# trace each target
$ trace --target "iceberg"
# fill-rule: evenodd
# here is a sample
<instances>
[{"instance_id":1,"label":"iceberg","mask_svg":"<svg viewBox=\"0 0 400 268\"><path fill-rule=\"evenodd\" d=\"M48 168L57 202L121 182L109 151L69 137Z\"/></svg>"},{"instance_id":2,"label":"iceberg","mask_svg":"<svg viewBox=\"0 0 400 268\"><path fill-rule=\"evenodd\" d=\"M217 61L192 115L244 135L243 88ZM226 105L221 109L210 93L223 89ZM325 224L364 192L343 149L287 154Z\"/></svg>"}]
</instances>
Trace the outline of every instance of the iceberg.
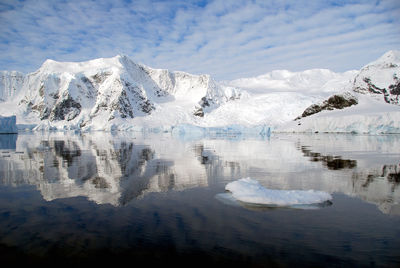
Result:
<instances>
[{"instance_id":1,"label":"iceberg","mask_svg":"<svg viewBox=\"0 0 400 268\"><path fill-rule=\"evenodd\" d=\"M311 190L284 190L268 189L264 187L256 180L249 178L243 178L238 180L231 182L226 185L225 190L229 191L234 199L247 204L261 205L282 207L289 206L296 206L320 204L331 200L332 196L327 192Z\"/></svg>"},{"instance_id":2,"label":"iceberg","mask_svg":"<svg viewBox=\"0 0 400 268\"><path fill-rule=\"evenodd\" d=\"M16 123L16 116L8 116L6 117L0 116L0 134L13 134L18 133L18 131Z\"/></svg>"},{"instance_id":3,"label":"iceberg","mask_svg":"<svg viewBox=\"0 0 400 268\"><path fill-rule=\"evenodd\" d=\"M4 135L0 135L0 150L14 150L16 149L16 145L18 136L17 134L2 134Z\"/></svg>"},{"instance_id":4,"label":"iceberg","mask_svg":"<svg viewBox=\"0 0 400 268\"><path fill-rule=\"evenodd\" d=\"M180 137L184 137L185 135L189 135L190 137L197 138L201 138L205 136L205 132L204 128L201 127L188 124L182 124L180 125L179 125L171 127L171 132L173 136Z\"/></svg>"},{"instance_id":5,"label":"iceberg","mask_svg":"<svg viewBox=\"0 0 400 268\"><path fill-rule=\"evenodd\" d=\"M200 138L220 139L218 138L233 140L250 137L265 138L269 138L271 135L271 127L264 125L245 126L239 125L232 125L217 127L203 127L194 125L186 124L180 124L182 125L172 126L171 128L171 132L173 136L178 137L182 139L189 140L202 139Z\"/></svg>"}]
</instances>

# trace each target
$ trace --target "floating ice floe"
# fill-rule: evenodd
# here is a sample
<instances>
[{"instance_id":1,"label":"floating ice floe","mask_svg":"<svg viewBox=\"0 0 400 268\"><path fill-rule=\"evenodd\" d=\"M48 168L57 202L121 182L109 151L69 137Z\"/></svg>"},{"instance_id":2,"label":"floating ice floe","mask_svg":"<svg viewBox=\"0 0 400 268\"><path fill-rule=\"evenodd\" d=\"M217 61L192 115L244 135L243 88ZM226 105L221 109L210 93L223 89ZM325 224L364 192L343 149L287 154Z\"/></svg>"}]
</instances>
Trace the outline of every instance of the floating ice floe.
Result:
<instances>
[{"instance_id":1,"label":"floating ice floe","mask_svg":"<svg viewBox=\"0 0 400 268\"><path fill-rule=\"evenodd\" d=\"M332 196L327 192L311 190L280 190L268 189L264 187L256 180L249 178L243 178L227 184L225 188L229 193L217 195L217 200L218 199L225 203L236 204L244 203L250 205L258 205L276 207L294 207L305 208L318 205L325 204L331 200Z\"/></svg>"}]
</instances>

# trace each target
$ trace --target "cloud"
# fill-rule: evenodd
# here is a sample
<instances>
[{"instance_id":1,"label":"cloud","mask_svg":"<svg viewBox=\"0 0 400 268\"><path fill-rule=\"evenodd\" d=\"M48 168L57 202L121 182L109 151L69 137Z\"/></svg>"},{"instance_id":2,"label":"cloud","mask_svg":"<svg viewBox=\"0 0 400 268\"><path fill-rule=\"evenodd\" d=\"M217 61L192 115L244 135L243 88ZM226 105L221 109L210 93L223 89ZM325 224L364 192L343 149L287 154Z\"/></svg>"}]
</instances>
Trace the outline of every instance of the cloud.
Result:
<instances>
[{"instance_id":1,"label":"cloud","mask_svg":"<svg viewBox=\"0 0 400 268\"><path fill-rule=\"evenodd\" d=\"M336 71L344 71L359 68L391 49L400 49L400 4L397 0L373 1L279 1L275 0L257 1L238 0L234 1L217 0L213 1L158 1L154 0L132 1L91 1L87 0L61 1L1 1L0 6L0 48L2 52L0 56L0 69L14 69L26 72L34 71L48 58L60 61L79 61L125 54L137 61L152 67L186 71L192 73L209 73L217 79L231 79L259 75L275 69L303 70L311 68L327 68Z\"/></svg>"}]
</instances>

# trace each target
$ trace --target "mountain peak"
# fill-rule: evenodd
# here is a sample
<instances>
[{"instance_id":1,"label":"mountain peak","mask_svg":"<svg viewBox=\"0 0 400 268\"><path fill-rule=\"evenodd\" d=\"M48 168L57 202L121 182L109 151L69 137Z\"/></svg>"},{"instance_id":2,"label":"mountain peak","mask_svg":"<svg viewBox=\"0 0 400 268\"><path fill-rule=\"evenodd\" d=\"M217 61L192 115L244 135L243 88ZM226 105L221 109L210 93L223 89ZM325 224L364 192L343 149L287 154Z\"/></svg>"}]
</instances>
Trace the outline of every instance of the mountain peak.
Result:
<instances>
[{"instance_id":1,"label":"mountain peak","mask_svg":"<svg viewBox=\"0 0 400 268\"><path fill-rule=\"evenodd\" d=\"M371 66L375 66L381 68L389 68L396 67L400 66L400 50L390 50L385 53L380 57L376 60L370 63L363 67L363 69L368 68Z\"/></svg>"},{"instance_id":2,"label":"mountain peak","mask_svg":"<svg viewBox=\"0 0 400 268\"><path fill-rule=\"evenodd\" d=\"M105 69L112 69L110 68L122 69L127 62L134 63L128 56L124 55L117 55L109 58L99 58L86 61L76 62L66 62L56 61L51 59L47 59L40 68L43 72L48 73L73 73L92 72L100 69L104 70Z\"/></svg>"},{"instance_id":3,"label":"mountain peak","mask_svg":"<svg viewBox=\"0 0 400 268\"><path fill-rule=\"evenodd\" d=\"M400 50L392 50L387 52L375 61L370 63L361 69L361 70L354 80L353 86L353 90L357 92L370 95L377 99L382 100L382 98L385 102L400 105L400 83L399 79L400 69Z\"/></svg>"},{"instance_id":4,"label":"mountain peak","mask_svg":"<svg viewBox=\"0 0 400 268\"><path fill-rule=\"evenodd\" d=\"M400 50L391 50L387 52L382 56L377 60L389 60L393 61L398 62L400 61Z\"/></svg>"}]
</instances>

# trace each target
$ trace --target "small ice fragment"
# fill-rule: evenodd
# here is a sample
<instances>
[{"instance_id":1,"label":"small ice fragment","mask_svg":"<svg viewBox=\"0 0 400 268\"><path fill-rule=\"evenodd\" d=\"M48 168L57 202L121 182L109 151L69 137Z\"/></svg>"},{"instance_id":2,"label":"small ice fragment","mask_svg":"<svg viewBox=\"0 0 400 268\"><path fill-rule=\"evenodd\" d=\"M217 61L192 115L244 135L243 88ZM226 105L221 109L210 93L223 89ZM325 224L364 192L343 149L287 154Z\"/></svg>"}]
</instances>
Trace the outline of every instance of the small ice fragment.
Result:
<instances>
[{"instance_id":1,"label":"small ice fragment","mask_svg":"<svg viewBox=\"0 0 400 268\"><path fill-rule=\"evenodd\" d=\"M228 191L232 194L233 198L245 203L266 205L283 206L318 204L331 200L332 196L327 192L311 190L278 190L268 189L264 187L256 180L249 178L243 178L227 184L225 188Z\"/></svg>"}]
</instances>

